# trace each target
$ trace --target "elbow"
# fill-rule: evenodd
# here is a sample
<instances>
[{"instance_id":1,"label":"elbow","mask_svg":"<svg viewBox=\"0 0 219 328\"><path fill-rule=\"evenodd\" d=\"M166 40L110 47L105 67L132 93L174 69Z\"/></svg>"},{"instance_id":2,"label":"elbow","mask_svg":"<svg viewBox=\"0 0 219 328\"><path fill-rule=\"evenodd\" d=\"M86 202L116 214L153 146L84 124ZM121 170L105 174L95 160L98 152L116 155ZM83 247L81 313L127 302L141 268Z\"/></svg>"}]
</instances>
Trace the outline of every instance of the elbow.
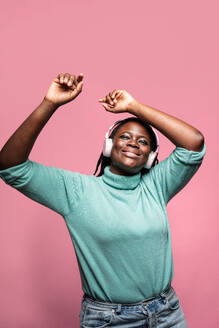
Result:
<instances>
[{"instance_id":1,"label":"elbow","mask_svg":"<svg viewBox=\"0 0 219 328\"><path fill-rule=\"evenodd\" d=\"M198 134L196 142L194 142L193 149L195 151L200 152L204 149L203 148L205 141L203 134L200 132L198 132Z\"/></svg>"}]
</instances>

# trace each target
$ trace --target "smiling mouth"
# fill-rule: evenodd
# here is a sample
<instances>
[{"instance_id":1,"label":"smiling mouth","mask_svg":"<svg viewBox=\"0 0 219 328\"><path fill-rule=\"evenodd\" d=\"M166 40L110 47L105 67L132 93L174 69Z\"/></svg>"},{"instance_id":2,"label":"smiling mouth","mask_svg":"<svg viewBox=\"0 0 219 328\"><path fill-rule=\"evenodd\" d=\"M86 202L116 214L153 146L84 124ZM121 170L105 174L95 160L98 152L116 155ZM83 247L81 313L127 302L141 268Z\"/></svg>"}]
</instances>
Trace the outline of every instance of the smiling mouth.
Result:
<instances>
[{"instance_id":1,"label":"smiling mouth","mask_svg":"<svg viewBox=\"0 0 219 328\"><path fill-rule=\"evenodd\" d=\"M123 151L124 155L127 157L133 158L137 158L141 155L138 155L134 153L126 151Z\"/></svg>"}]
</instances>

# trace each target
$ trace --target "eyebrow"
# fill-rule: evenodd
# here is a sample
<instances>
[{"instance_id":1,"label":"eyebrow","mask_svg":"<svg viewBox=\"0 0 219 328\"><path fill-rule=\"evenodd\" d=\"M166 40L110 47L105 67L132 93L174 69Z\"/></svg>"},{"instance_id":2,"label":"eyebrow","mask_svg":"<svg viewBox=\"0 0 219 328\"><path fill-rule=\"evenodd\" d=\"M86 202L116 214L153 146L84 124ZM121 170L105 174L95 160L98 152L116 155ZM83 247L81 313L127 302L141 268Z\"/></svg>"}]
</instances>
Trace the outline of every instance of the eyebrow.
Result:
<instances>
[{"instance_id":1,"label":"eyebrow","mask_svg":"<svg viewBox=\"0 0 219 328\"><path fill-rule=\"evenodd\" d=\"M120 132L120 134L127 133L131 134L131 132L127 130ZM142 138L140 137L142 137L146 139L148 142L149 140L147 136L139 135L138 137Z\"/></svg>"}]
</instances>

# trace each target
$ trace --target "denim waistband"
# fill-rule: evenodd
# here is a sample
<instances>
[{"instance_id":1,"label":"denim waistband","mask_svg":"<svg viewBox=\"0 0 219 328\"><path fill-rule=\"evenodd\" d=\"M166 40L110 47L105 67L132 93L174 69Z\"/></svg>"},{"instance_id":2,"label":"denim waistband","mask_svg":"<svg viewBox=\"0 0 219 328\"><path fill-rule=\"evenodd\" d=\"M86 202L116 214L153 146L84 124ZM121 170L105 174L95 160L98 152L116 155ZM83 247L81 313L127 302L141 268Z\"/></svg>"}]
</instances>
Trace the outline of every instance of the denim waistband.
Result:
<instances>
[{"instance_id":1,"label":"denim waistband","mask_svg":"<svg viewBox=\"0 0 219 328\"><path fill-rule=\"evenodd\" d=\"M116 303L106 302L101 300L95 299L85 293L84 292L83 299L87 298L86 299L92 302L94 302L101 305L108 305L115 306L119 304L127 306L134 306L139 305L143 303L146 303L158 298L165 298L166 295L170 292L172 288L171 284L169 284L166 288L165 290L164 290L160 293L150 298L144 299L142 301L135 303L119 303L121 302Z\"/></svg>"}]
</instances>

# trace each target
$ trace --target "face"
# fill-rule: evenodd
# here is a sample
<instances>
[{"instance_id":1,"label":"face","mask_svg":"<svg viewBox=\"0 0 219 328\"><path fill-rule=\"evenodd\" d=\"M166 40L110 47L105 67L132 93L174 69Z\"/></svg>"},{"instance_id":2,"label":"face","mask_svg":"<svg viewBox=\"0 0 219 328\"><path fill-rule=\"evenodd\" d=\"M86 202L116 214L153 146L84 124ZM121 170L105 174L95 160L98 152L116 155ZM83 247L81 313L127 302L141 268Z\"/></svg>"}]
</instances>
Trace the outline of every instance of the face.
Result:
<instances>
[{"instance_id":1,"label":"face","mask_svg":"<svg viewBox=\"0 0 219 328\"><path fill-rule=\"evenodd\" d=\"M121 175L132 175L138 173L144 166L146 162L151 149L150 135L144 126L137 122L131 121L122 125L117 131L113 139L113 145L111 153L111 159L110 172Z\"/></svg>"}]
</instances>

